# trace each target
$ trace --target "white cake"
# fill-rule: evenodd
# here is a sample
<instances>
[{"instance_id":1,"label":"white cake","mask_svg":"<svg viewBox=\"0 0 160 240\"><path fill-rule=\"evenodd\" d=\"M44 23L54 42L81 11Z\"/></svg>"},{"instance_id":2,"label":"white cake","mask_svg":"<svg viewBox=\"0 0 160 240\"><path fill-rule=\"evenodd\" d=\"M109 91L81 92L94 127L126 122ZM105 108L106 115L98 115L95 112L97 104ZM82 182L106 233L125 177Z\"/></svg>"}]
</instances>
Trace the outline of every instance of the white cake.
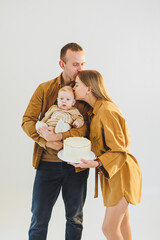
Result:
<instances>
[{"instance_id":1,"label":"white cake","mask_svg":"<svg viewBox=\"0 0 160 240\"><path fill-rule=\"evenodd\" d=\"M71 162L81 162L80 159L82 158L88 160L90 159L91 149L91 141L86 138L82 137L70 137L64 140L63 153L63 157Z\"/></svg>"}]
</instances>

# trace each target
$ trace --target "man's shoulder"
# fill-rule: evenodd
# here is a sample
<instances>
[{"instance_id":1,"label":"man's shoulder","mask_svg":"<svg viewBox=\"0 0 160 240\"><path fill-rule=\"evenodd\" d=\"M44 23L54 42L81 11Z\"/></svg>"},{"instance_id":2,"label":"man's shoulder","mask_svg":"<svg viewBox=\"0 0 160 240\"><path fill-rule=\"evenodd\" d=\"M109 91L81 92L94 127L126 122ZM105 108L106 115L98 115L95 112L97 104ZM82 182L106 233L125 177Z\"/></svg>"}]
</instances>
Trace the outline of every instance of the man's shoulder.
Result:
<instances>
[{"instance_id":1,"label":"man's shoulder","mask_svg":"<svg viewBox=\"0 0 160 240\"><path fill-rule=\"evenodd\" d=\"M38 91L42 92L43 94L47 96L52 95L53 95L53 91L54 93L58 91L58 90L60 86L61 82L60 78L61 80L61 75L57 77L48 81L41 83L38 87Z\"/></svg>"},{"instance_id":2,"label":"man's shoulder","mask_svg":"<svg viewBox=\"0 0 160 240\"><path fill-rule=\"evenodd\" d=\"M58 78L60 77L57 77L55 78L44 82L39 85L40 86L43 88L49 87L56 84L57 82L58 84Z\"/></svg>"}]
</instances>

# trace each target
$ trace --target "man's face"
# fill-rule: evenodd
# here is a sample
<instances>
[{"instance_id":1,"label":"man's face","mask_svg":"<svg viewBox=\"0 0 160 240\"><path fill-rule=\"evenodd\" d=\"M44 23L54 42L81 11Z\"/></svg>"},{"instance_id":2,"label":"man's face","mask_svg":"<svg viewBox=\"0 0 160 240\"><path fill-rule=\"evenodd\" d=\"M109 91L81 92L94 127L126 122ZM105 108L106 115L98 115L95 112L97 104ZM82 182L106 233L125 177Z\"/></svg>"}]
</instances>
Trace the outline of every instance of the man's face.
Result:
<instances>
[{"instance_id":1,"label":"man's face","mask_svg":"<svg viewBox=\"0 0 160 240\"><path fill-rule=\"evenodd\" d=\"M64 62L61 60L63 64L63 70L64 76L67 80L68 81L75 81L76 77L78 74L78 72L83 71L85 67L85 56L83 51L77 51L79 52L71 51L69 48L66 53L65 60L65 62Z\"/></svg>"},{"instance_id":2,"label":"man's face","mask_svg":"<svg viewBox=\"0 0 160 240\"><path fill-rule=\"evenodd\" d=\"M71 109L71 108L75 103L74 95L73 92L69 91L63 92L65 91L60 91L58 95L57 101L58 103L58 107L64 110L68 110Z\"/></svg>"}]
</instances>

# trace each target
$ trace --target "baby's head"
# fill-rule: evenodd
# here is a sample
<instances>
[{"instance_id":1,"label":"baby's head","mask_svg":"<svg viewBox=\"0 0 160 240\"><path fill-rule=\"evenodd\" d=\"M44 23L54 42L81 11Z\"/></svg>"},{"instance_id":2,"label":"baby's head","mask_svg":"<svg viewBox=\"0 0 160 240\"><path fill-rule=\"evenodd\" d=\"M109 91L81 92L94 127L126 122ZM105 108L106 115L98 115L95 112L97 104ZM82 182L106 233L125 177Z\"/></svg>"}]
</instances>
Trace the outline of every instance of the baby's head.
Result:
<instances>
[{"instance_id":1,"label":"baby's head","mask_svg":"<svg viewBox=\"0 0 160 240\"><path fill-rule=\"evenodd\" d=\"M73 89L69 86L65 86L61 88L58 93L57 103L59 108L66 110L72 109L71 108L75 103L76 102L74 98L74 96Z\"/></svg>"}]
</instances>

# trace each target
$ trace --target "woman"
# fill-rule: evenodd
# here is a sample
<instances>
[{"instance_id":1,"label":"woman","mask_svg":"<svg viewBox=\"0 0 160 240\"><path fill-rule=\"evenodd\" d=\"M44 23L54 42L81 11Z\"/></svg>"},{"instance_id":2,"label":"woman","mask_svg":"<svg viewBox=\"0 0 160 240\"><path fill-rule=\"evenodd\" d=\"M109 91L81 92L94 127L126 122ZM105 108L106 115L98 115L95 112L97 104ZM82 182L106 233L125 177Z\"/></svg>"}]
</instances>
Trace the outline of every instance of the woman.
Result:
<instances>
[{"instance_id":1,"label":"woman","mask_svg":"<svg viewBox=\"0 0 160 240\"><path fill-rule=\"evenodd\" d=\"M82 159L82 163L78 164L71 164L76 167L85 168L98 168L104 204L107 207L106 210L102 229L105 236L108 240L123 240L121 239L130 240L131 238L131 232L129 223L128 204L130 203L135 205L140 202L141 196L142 177L140 168L135 158L130 153L128 149L129 142L127 126L124 118L118 108L109 97L106 90L102 76L96 71L85 70L79 73L76 79L76 83L74 88L76 100L82 100L88 103L92 108L88 115L90 126L90 138L93 152L95 153L97 157L96 161Z\"/></svg>"}]
</instances>

